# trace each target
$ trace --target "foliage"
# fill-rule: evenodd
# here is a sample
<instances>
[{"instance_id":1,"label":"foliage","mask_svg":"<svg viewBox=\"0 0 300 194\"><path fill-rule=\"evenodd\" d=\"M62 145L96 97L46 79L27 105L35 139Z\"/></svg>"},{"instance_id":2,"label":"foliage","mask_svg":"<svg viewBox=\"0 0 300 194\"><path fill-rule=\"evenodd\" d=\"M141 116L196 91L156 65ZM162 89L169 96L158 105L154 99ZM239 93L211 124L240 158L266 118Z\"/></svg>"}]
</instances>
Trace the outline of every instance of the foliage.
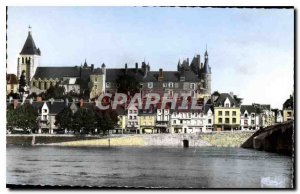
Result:
<instances>
[{"instance_id":1,"label":"foliage","mask_svg":"<svg viewBox=\"0 0 300 194\"><path fill-rule=\"evenodd\" d=\"M49 89L46 90L46 92L42 92L39 96L46 100L53 98L54 99L64 99L65 97L65 88L63 86L59 86L59 84L54 85L56 86L50 86Z\"/></svg>"},{"instance_id":2,"label":"foliage","mask_svg":"<svg viewBox=\"0 0 300 194\"><path fill-rule=\"evenodd\" d=\"M135 94L140 92L140 84L137 79L133 76L131 76L127 74L122 74L124 75L120 75L117 79L116 82L118 90L119 93L123 93L128 94L131 96L134 96Z\"/></svg>"},{"instance_id":3,"label":"foliage","mask_svg":"<svg viewBox=\"0 0 300 194\"><path fill-rule=\"evenodd\" d=\"M26 81L25 72L23 71L20 77L19 84L19 92L21 93L25 92L24 88L27 84Z\"/></svg>"},{"instance_id":4,"label":"foliage","mask_svg":"<svg viewBox=\"0 0 300 194\"><path fill-rule=\"evenodd\" d=\"M11 96L13 99L20 99L20 95L17 93L11 93L13 92L9 93L7 96L7 98L8 100Z\"/></svg>"},{"instance_id":5,"label":"foliage","mask_svg":"<svg viewBox=\"0 0 300 194\"><path fill-rule=\"evenodd\" d=\"M79 108L77 112L74 114L73 119L73 128L74 132L79 133L88 134L92 132L92 131L95 127L95 123L96 121L94 112L89 110L86 108Z\"/></svg>"},{"instance_id":6,"label":"foliage","mask_svg":"<svg viewBox=\"0 0 300 194\"><path fill-rule=\"evenodd\" d=\"M59 126L61 129L69 131L72 130L73 113L72 112L69 108L65 108L64 110L59 113L55 116L55 125Z\"/></svg>"},{"instance_id":7,"label":"foliage","mask_svg":"<svg viewBox=\"0 0 300 194\"><path fill-rule=\"evenodd\" d=\"M115 126L118 120L118 119L116 111L108 109L109 110L102 110L97 113L97 121L96 126L98 130L98 133L102 132L103 134L107 134L106 133L109 129L113 129Z\"/></svg>"},{"instance_id":8,"label":"foliage","mask_svg":"<svg viewBox=\"0 0 300 194\"><path fill-rule=\"evenodd\" d=\"M37 110L34 109L31 105L26 103L14 109L13 108L12 106L7 109L7 126L11 128L20 128L24 130L25 131L31 131L36 129L37 127L37 119L38 115Z\"/></svg>"}]
</instances>

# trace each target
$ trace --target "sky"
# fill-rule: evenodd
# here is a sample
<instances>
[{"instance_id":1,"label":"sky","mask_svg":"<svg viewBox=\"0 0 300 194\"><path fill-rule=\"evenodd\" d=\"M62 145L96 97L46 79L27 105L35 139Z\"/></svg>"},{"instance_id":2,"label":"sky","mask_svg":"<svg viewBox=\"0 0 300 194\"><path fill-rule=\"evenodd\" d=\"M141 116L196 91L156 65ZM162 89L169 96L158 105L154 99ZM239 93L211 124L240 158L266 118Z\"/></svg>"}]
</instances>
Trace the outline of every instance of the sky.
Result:
<instances>
[{"instance_id":1,"label":"sky","mask_svg":"<svg viewBox=\"0 0 300 194\"><path fill-rule=\"evenodd\" d=\"M144 60L150 64L152 71L161 68L165 70L176 70L178 61L188 58L191 60L196 54L200 54L202 63L206 45L209 56L209 62L212 72L212 91L227 92L232 92L244 99L243 104L259 103L266 104L271 104L272 108L281 108L285 100L293 93L294 81L294 10L290 9L202 8L145 7L41 7L8 7L7 34L7 72L16 74L18 56L28 35L28 26L32 26L32 35L37 46L41 51L41 66L73 66L83 64L86 58L88 64L94 64L99 68L103 62L107 68L124 67L125 62L130 67L134 67L135 62L140 63Z\"/></svg>"}]
</instances>

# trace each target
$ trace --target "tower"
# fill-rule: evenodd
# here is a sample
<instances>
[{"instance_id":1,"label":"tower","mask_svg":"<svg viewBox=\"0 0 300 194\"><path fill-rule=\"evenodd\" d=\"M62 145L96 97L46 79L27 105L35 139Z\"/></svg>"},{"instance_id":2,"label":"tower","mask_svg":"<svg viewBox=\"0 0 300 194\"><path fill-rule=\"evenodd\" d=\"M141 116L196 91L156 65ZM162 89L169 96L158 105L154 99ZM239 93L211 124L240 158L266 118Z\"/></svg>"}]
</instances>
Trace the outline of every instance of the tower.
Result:
<instances>
[{"instance_id":1,"label":"tower","mask_svg":"<svg viewBox=\"0 0 300 194\"><path fill-rule=\"evenodd\" d=\"M203 81L203 93L207 95L211 95L211 67L209 66L209 62L207 49L206 48L205 54L205 58L203 68L201 70L200 77Z\"/></svg>"},{"instance_id":2,"label":"tower","mask_svg":"<svg viewBox=\"0 0 300 194\"><path fill-rule=\"evenodd\" d=\"M37 66L39 66L39 62L41 54L40 50L36 46L34 41L32 37L31 27L29 25L28 35L24 45L20 53L18 58L17 71L17 76L19 80L22 73L23 71L25 74L26 79L30 84L30 82L32 78L35 73Z\"/></svg>"}]
</instances>

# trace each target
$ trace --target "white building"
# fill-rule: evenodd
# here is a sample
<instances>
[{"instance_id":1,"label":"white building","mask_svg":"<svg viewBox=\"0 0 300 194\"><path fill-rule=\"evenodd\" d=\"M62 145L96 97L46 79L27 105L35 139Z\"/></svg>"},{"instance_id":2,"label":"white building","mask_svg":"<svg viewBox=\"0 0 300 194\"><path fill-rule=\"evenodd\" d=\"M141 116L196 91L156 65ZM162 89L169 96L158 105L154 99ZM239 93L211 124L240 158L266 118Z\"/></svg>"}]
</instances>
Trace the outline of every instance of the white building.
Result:
<instances>
[{"instance_id":1,"label":"white building","mask_svg":"<svg viewBox=\"0 0 300 194\"><path fill-rule=\"evenodd\" d=\"M283 121L283 114L282 110L277 109L273 109L270 111L272 111L275 118L275 123L282 123Z\"/></svg>"},{"instance_id":2,"label":"white building","mask_svg":"<svg viewBox=\"0 0 300 194\"><path fill-rule=\"evenodd\" d=\"M260 116L258 113L257 109L252 105L241 105L241 113L240 117L241 121L241 130L255 130L260 128Z\"/></svg>"},{"instance_id":3,"label":"white building","mask_svg":"<svg viewBox=\"0 0 300 194\"><path fill-rule=\"evenodd\" d=\"M179 109L173 110L171 114L170 121L170 126L171 124L170 131L172 133L194 133L207 132L211 132L213 128L213 114L212 109L208 106L206 106L206 108L200 110L182 109L184 110Z\"/></svg>"},{"instance_id":4,"label":"white building","mask_svg":"<svg viewBox=\"0 0 300 194\"><path fill-rule=\"evenodd\" d=\"M127 108L127 119L126 128L127 132L132 133L139 133L139 126L138 111L138 107L134 105L131 105L131 106Z\"/></svg>"}]
</instances>

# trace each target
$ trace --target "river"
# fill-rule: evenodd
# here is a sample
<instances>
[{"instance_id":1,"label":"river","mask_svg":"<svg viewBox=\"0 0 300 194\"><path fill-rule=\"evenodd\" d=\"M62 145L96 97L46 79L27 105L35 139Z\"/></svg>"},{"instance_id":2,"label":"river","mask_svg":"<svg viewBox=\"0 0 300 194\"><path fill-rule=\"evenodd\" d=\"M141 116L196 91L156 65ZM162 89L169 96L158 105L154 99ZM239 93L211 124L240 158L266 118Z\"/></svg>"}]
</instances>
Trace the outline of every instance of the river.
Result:
<instances>
[{"instance_id":1,"label":"river","mask_svg":"<svg viewBox=\"0 0 300 194\"><path fill-rule=\"evenodd\" d=\"M27 146L11 146L7 145L6 152L6 184L52 185L100 186L109 187L125 186L134 187L152 187L175 188L250 188L275 187L292 188L292 179L293 165L291 157L283 156L277 154L239 148L217 148L213 147L183 148L141 147L142 148L124 147L99 148L83 147Z\"/></svg>"}]
</instances>

